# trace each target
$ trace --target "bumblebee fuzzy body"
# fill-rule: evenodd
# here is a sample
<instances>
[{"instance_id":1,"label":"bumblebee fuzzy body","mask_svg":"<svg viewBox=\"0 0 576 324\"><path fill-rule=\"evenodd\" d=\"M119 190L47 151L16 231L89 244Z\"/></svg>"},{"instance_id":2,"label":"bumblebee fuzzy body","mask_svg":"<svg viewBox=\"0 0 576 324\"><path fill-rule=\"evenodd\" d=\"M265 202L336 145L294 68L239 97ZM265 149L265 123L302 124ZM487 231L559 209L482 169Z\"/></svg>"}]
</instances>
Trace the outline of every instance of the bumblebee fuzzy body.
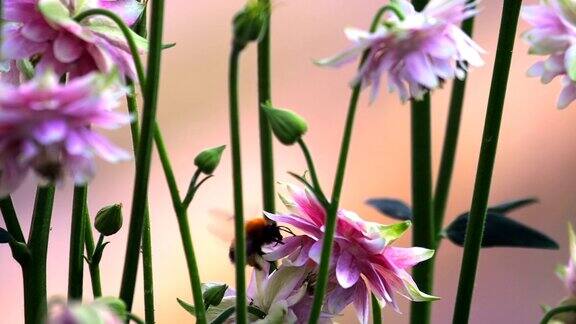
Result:
<instances>
[{"instance_id":1,"label":"bumblebee fuzzy body","mask_svg":"<svg viewBox=\"0 0 576 324\"><path fill-rule=\"evenodd\" d=\"M282 240L283 238L280 229L276 223L276 222L262 218L258 218L246 222L245 225L247 264L261 271L261 266L257 261L259 256L263 255L262 248L265 245L275 243L282 244ZM235 261L235 242L232 240L229 251L229 258L233 264Z\"/></svg>"}]
</instances>

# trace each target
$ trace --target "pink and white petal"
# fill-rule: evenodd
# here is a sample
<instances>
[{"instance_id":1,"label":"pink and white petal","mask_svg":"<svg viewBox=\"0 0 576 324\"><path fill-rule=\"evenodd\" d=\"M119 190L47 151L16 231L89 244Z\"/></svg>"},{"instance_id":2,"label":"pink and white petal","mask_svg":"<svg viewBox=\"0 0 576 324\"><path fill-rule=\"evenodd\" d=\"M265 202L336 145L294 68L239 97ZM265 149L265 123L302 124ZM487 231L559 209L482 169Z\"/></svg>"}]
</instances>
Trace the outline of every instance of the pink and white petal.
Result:
<instances>
[{"instance_id":1,"label":"pink and white petal","mask_svg":"<svg viewBox=\"0 0 576 324\"><path fill-rule=\"evenodd\" d=\"M367 288L363 281L360 281L358 285L356 285L354 301L354 305L358 319L361 324L369 324L369 316L370 312L369 308L370 306L368 289Z\"/></svg>"},{"instance_id":2,"label":"pink and white petal","mask_svg":"<svg viewBox=\"0 0 576 324\"><path fill-rule=\"evenodd\" d=\"M53 53L55 58L59 61L63 63L71 63L78 59L82 54L86 45L86 43L75 36L69 33L62 31L55 40L53 46Z\"/></svg>"},{"instance_id":3,"label":"pink and white petal","mask_svg":"<svg viewBox=\"0 0 576 324\"><path fill-rule=\"evenodd\" d=\"M93 131L86 129L80 134L86 143L88 143L97 154L101 157L109 162L114 163L131 159L131 156L128 152L117 147L108 141L108 139Z\"/></svg>"},{"instance_id":4,"label":"pink and white petal","mask_svg":"<svg viewBox=\"0 0 576 324\"><path fill-rule=\"evenodd\" d=\"M53 39L57 36L58 32L48 25L43 19L38 19L31 22L27 23L23 25L20 31L23 37L24 37L31 41L36 42L43 42L48 41Z\"/></svg>"},{"instance_id":5,"label":"pink and white petal","mask_svg":"<svg viewBox=\"0 0 576 324\"><path fill-rule=\"evenodd\" d=\"M143 11L145 7L144 4L136 0L99 0L98 2L100 7L105 9L110 10L119 15L126 24L130 26L137 22Z\"/></svg>"},{"instance_id":6,"label":"pink and white petal","mask_svg":"<svg viewBox=\"0 0 576 324\"><path fill-rule=\"evenodd\" d=\"M267 217L277 222L291 225L315 237L320 237L321 233L320 229L315 225L300 217L293 215L271 214L272 213L263 212Z\"/></svg>"},{"instance_id":7,"label":"pink and white petal","mask_svg":"<svg viewBox=\"0 0 576 324\"><path fill-rule=\"evenodd\" d=\"M35 140L44 145L47 145L62 141L65 137L68 131L68 127L67 123L63 120L49 120L40 124L35 127L32 133Z\"/></svg>"},{"instance_id":8,"label":"pink and white petal","mask_svg":"<svg viewBox=\"0 0 576 324\"><path fill-rule=\"evenodd\" d=\"M563 82L564 86L561 92L558 100L557 107L559 109L563 109L567 107L575 100L576 100L576 86L573 81L571 81L568 77L564 77Z\"/></svg>"},{"instance_id":9,"label":"pink and white petal","mask_svg":"<svg viewBox=\"0 0 576 324\"><path fill-rule=\"evenodd\" d=\"M27 59L36 54L42 53L48 48L48 44L44 42L34 42L29 40L22 36L19 30L10 30L4 34L0 52L3 58L8 59L16 60L23 59Z\"/></svg>"},{"instance_id":10,"label":"pink and white petal","mask_svg":"<svg viewBox=\"0 0 576 324\"><path fill-rule=\"evenodd\" d=\"M405 68L408 75L420 84L424 86L429 89L435 89L438 85L438 81L432 70L430 63L427 57L420 53L415 53L408 55L405 59Z\"/></svg>"},{"instance_id":11,"label":"pink and white petal","mask_svg":"<svg viewBox=\"0 0 576 324\"><path fill-rule=\"evenodd\" d=\"M397 267L404 269L409 268L423 261L430 259L434 254L434 250L427 249L418 247L405 248L399 247L387 247L384 252L385 257L392 263Z\"/></svg>"},{"instance_id":12,"label":"pink and white petal","mask_svg":"<svg viewBox=\"0 0 576 324\"><path fill-rule=\"evenodd\" d=\"M275 261L283 258L289 255L300 248L305 242L307 237L303 236L294 236L290 237L283 238L283 244L279 244L270 251L263 255L263 258L267 261Z\"/></svg>"},{"instance_id":13,"label":"pink and white petal","mask_svg":"<svg viewBox=\"0 0 576 324\"><path fill-rule=\"evenodd\" d=\"M358 282L360 276L360 272L357 265L357 260L349 253L343 251L340 255L337 261L336 271L336 275L338 282L342 287L346 289L351 287Z\"/></svg>"}]
</instances>

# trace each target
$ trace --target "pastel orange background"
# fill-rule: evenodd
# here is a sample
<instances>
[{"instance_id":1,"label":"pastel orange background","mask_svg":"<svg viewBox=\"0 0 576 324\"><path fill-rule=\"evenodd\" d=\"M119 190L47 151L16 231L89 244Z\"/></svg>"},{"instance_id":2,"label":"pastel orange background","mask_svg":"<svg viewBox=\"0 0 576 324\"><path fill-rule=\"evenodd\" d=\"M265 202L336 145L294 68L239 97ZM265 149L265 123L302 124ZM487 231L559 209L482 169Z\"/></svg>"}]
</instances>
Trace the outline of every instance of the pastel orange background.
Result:
<instances>
[{"instance_id":1,"label":"pastel orange background","mask_svg":"<svg viewBox=\"0 0 576 324\"><path fill-rule=\"evenodd\" d=\"M482 251L470 323L536 323L541 315L540 304L555 304L567 293L553 272L556 265L568 259L566 223L576 219L576 147L571 141L576 138L576 104L561 112L554 107L561 86L557 81L547 86L526 77L525 71L537 58L527 55L527 47L518 37L515 49L490 201L494 202L530 196L539 197L540 203L520 211L514 217L549 234L563 246L560 251L493 249ZM313 65L312 61L335 53L348 45L342 31L345 26L366 27L382 1L308 0L278 0L274 2L272 46L273 97L275 105L295 110L309 121L310 129L306 139L314 155L325 188L331 188L350 90L348 84L354 73L353 64L341 70L322 69ZM193 157L203 148L228 143L227 66L232 16L243 4L242 0L213 1L209 0L185 1L173 0L166 3L165 42L175 42L177 46L164 52L158 121L163 129L180 187L184 191L194 170ZM395 94L389 95L383 91L378 100L369 106L365 94L360 102L341 206L356 211L368 220L391 222L364 204L367 197L397 197L410 202L410 150L409 107L401 104ZM447 211L448 220L469 209L501 13L501 1L482 2L474 37L486 51L486 66L470 73L453 184ZM175 299L192 300L177 224L159 162L154 154L150 193L157 323L193 323L193 318L180 308ZM222 281L233 285L233 268L227 260L227 240L232 238L232 222L214 216L214 210L228 212L232 210L230 151L226 152L215 178L202 188L191 207L189 215L202 281ZM255 46L250 46L242 56L240 89L245 201L247 215L257 216L261 209L257 119L257 102ZM66 296L72 184L68 183L57 192L49 250L48 288L50 296ZM126 218L129 213L133 180L133 164L107 165L101 162L96 180L90 186L90 210L92 214L107 203L124 203ZM433 323L448 323L452 317L462 250L446 241L439 252L435 294L443 298L434 304ZM23 306L20 268L12 259L9 249L4 246L0 248L0 307L3 323L23 323ZM127 234L126 225L119 234L111 238L101 263L104 294L118 294ZM433 94L433 136L434 170L437 174L450 90L448 85ZM279 181L292 181L286 171L303 172L306 167L298 149L275 143L276 176ZM32 179L13 196L25 231L29 228L34 183ZM401 303L402 315L385 309L385 323L408 323L409 303ZM130 148L128 128L110 134L118 144ZM142 285L139 281L134 312L143 315ZM207 230L214 225L229 233L223 240ZM89 277L85 275L85 300L91 299ZM354 323L354 315L348 311L338 322ZM411 238L407 235L398 244L407 247ZM521 23L518 35L528 27Z\"/></svg>"}]
</instances>

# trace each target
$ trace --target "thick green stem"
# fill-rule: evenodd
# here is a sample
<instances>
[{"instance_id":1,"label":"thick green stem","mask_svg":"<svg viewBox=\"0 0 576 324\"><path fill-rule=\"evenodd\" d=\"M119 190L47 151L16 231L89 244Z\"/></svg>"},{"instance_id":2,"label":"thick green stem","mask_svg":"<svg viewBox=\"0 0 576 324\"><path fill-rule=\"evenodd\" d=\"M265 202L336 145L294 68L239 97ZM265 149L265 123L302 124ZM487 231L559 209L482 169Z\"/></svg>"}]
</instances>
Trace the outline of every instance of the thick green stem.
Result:
<instances>
[{"instance_id":1,"label":"thick green stem","mask_svg":"<svg viewBox=\"0 0 576 324\"><path fill-rule=\"evenodd\" d=\"M373 324L381 324L382 322L382 312L381 307L375 295L372 294L371 297L372 314Z\"/></svg>"},{"instance_id":2,"label":"thick green stem","mask_svg":"<svg viewBox=\"0 0 576 324\"><path fill-rule=\"evenodd\" d=\"M239 58L241 50L234 44L230 54L229 69L229 93L230 127L233 181L235 228L235 254L236 288L236 323L243 324L247 323L247 309L246 286L245 276L246 254L246 248L244 226L244 219L242 181L241 150L238 99L238 72Z\"/></svg>"},{"instance_id":3,"label":"thick green stem","mask_svg":"<svg viewBox=\"0 0 576 324\"><path fill-rule=\"evenodd\" d=\"M434 208L436 245L437 247L441 239L440 233L442 229L445 213L452 177L460 127L462 110L463 106L466 83L467 79L455 80L452 89L448 115L439 172L434 194ZM474 20L473 17L462 23L463 31L469 35L472 35Z\"/></svg>"},{"instance_id":4,"label":"thick green stem","mask_svg":"<svg viewBox=\"0 0 576 324\"><path fill-rule=\"evenodd\" d=\"M120 298L126 302L128 309L132 307L138 267L140 248L143 231L148 193L153 135L155 124L160 76L160 63L162 48L162 38L164 11L164 0L152 0L151 16L150 51L149 51L145 91L143 92L144 102L140 141L136 153L136 171L129 230L124 267L120 292Z\"/></svg>"},{"instance_id":5,"label":"thick green stem","mask_svg":"<svg viewBox=\"0 0 576 324\"><path fill-rule=\"evenodd\" d=\"M196 313L196 317L197 323L202 324L207 323L201 287L201 283L192 240L190 230L186 208L182 204L176 180L168 156L168 154L161 134L156 127L154 134L157 148L171 196L173 207L176 213L177 218L189 275Z\"/></svg>"},{"instance_id":6,"label":"thick green stem","mask_svg":"<svg viewBox=\"0 0 576 324\"><path fill-rule=\"evenodd\" d=\"M271 84L270 61L270 25L271 7L270 0L258 0L263 3L267 9L268 21L267 28L258 44L258 53L257 57L258 63L258 67L259 121L260 147L262 180L263 209L268 212L275 213L275 185L274 172L273 149L272 132L266 115L262 107L262 105L271 100Z\"/></svg>"},{"instance_id":7,"label":"thick green stem","mask_svg":"<svg viewBox=\"0 0 576 324\"><path fill-rule=\"evenodd\" d=\"M356 111L362 83L358 83L353 89L349 104L348 109L337 169L332 192L332 196L327 213L324 236L322 242L322 251L313 303L309 320L309 324L316 324L320 317L328 280L330 260L332 252L333 242L336 226L336 219L346 166ZM375 31L383 14L390 9L390 6L383 6L378 11L374 17L370 28L371 32ZM360 67L364 62L369 52L365 50L360 61Z\"/></svg>"},{"instance_id":8,"label":"thick green stem","mask_svg":"<svg viewBox=\"0 0 576 324\"><path fill-rule=\"evenodd\" d=\"M92 226L87 209L84 214L84 233L86 252L87 258L90 260L95 251L94 239L92 231ZM100 275L99 264L90 262L89 265L89 270L91 279L91 283L94 299L98 298L102 296L102 292Z\"/></svg>"},{"instance_id":9,"label":"thick green stem","mask_svg":"<svg viewBox=\"0 0 576 324\"><path fill-rule=\"evenodd\" d=\"M87 206L87 185L77 185L74 189L72 213L71 230L70 240L69 261L68 290L68 297L69 301L81 301L83 292L83 275L84 265L83 254L85 239L85 225L84 225Z\"/></svg>"},{"instance_id":10,"label":"thick green stem","mask_svg":"<svg viewBox=\"0 0 576 324\"><path fill-rule=\"evenodd\" d=\"M432 203L432 177L431 138L431 114L430 95L426 94L421 101L411 101L412 157L412 194L413 216L413 246L433 249L435 244L433 210ZM413 276L416 283L421 290L431 294L433 285L433 264L431 260L427 260L413 267ZM412 302L411 313L411 324L427 324L430 320L431 302Z\"/></svg>"},{"instance_id":11,"label":"thick green stem","mask_svg":"<svg viewBox=\"0 0 576 324\"><path fill-rule=\"evenodd\" d=\"M25 324L41 324L45 322L47 311L46 270L46 263L48 244L54 197L54 186L43 186L37 188L31 227L28 240L28 245L31 255L30 261L22 266L23 271L25 318Z\"/></svg>"},{"instance_id":12,"label":"thick green stem","mask_svg":"<svg viewBox=\"0 0 576 324\"><path fill-rule=\"evenodd\" d=\"M566 305L564 306L560 306L552 309L547 312L542 319L540 323L541 324L546 324L555 316L559 314L571 312L576 313L576 305Z\"/></svg>"},{"instance_id":13,"label":"thick green stem","mask_svg":"<svg viewBox=\"0 0 576 324\"><path fill-rule=\"evenodd\" d=\"M475 278L483 234L492 177L502 116L505 97L519 13L521 6L521 0L503 0L503 10L498 43L485 122L472 202L466 235L457 296L453 320L454 324L467 323L469 318Z\"/></svg>"}]
</instances>

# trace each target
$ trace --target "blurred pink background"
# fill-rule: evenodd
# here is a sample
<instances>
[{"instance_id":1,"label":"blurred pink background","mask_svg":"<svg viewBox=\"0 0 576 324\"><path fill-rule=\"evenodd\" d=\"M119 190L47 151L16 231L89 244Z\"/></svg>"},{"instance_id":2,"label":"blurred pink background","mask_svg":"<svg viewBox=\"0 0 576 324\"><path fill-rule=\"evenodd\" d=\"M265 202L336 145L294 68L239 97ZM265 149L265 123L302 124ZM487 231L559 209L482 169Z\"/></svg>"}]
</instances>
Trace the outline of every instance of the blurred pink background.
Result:
<instances>
[{"instance_id":1,"label":"blurred pink background","mask_svg":"<svg viewBox=\"0 0 576 324\"><path fill-rule=\"evenodd\" d=\"M556 265L568 259L566 223L576 219L576 146L570 142L576 137L576 104L564 111L556 110L555 105L560 86L558 81L546 86L525 76L525 71L537 59L527 55L527 46L519 38L516 43L490 202L536 195L541 203L520 211L514 217L549 234L563 246L560 251L498 249L482 250L470 323L536 323L541 317L540 304L557 304L566 292L553 272ZM273 97L275 105L296 110L309 121L310 130L306 138L316 160L322 182L327 189L331 187L350 90L348 84L354 73L353 64L341 70L322 69L313 65L312 60L333 54L348 45L342 31L345 26L366 27L382 1L308 0L275 0L273 15L272 54ZM164 51L159 116L180 186L184 190L194 170L193 157L203 148L228 143L227 96L227 66L232 15L244 4L242 0L217 1L203 0L193 1L167 0L165 42L177 42L177 47ZM364 204L367 197L397 197L410 202L409 107L400 103L396 95L384 94L370 107L363 95L356 124L341 206L356 211L368 220L391 222ZM501 12L501 1L484 1L476 25L475 39L486 51L486 67L471 71L452 189L447 212L448 220L469 209ZM178 229L161 168L155 155L150 189L157 323L194 322L193 318L180 308L175 299L192 300ZM232 199L229 150L215 176L198 194L190 209L190 222L203 281L222 281L233 285L233 268L227 258L228 237L224 240L207 231L210 223L232 233L233 221L223 221L210 214L214 210L232 211ZM242 57L240 91L246 214L257 216L261 210L257 124L257 102L255 46L250 46ZM68 182L57 194L51 236L48 267L48 288L50 296L65 296L66 289L72 185ZM97 179L90 186L90 209L93 214L106 204L122 202L128 217L133 179L133 164L108 165L101 163ZM446 241L439 252L435 294L443 298L434 304L433 323L450 322L456 291L462 250ZM8 248L0 248L0 301L3 323L23 323L23 306L20 268L12 259ZM127 231L127 226L111 239L101 264L104 294L116 295L119 289ZM433 95L433 141L435 174L438 165L446 117L450 84ZM297 148L275 144L276 172L278 181L291 181L286 171L303 172L305 164ZM31 180L13 196L24 228L28 231L33 198ZM385 309L385 323L408 323L409 304L402 303L403 315ZM130 145L128 128L110 134L127 149ZM141 280L139 281L134 312L143 315ZM350 311L337 321L351 324L356 320ZM85 300L91 299L90 280L85 274ZM407 247L411 238L407 235L399 244ZM518 35L528 27L521 23Z\"/></svg>"}]
</instances>

